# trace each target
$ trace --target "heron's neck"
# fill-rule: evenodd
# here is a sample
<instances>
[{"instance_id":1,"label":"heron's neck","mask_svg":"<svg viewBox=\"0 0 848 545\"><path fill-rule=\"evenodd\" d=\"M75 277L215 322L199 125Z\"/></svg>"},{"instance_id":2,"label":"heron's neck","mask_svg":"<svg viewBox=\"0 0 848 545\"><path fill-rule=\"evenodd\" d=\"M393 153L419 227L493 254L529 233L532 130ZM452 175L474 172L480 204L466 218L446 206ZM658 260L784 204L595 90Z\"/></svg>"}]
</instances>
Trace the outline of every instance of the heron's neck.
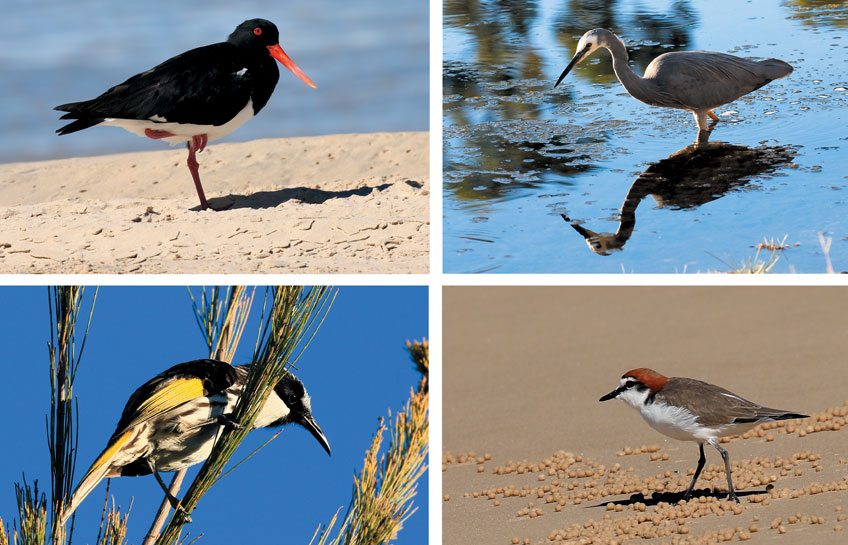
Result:
<instances>
[{"instance_id":1,"label":"heron's neck","mask_svg":"<svg viewBox=\"0 0 848 545\"><path fill-rule=\"evenodd\" d=\"M649 94L647 91L647 84L644 79L635 73L630 67L628 63L628 55L625 46L616 40L607 47L611 54L613 61L613 67L617 77L630 95L639 100L650 104Z\"/></svg>"}]
</instances>

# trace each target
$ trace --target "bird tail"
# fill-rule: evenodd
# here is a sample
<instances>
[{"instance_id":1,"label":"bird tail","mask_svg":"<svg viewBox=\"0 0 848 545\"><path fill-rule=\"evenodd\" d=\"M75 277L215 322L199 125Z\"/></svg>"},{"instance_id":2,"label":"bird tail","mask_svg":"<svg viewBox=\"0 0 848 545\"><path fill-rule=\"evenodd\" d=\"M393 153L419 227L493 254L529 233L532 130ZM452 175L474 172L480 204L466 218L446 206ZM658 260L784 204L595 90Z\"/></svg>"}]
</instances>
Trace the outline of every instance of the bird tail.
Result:
<instances>
[{"instance_id":1,"label":"bird tail","mask_svg":"<svg viewBox=\"0 0 848 545\"><path fill-rule=\"evenodd\" d=\"M793 67L787 63L781 60L772 58L761 61L757 63L762 71L762 76L770 80L780 79L789 75L793 72Z\"/></svg>"},{"instance_id":2,"label":"bird tail","mask_svg":"<svg viewBox=\"0 0 848 545\"><path fill-rule=\"evenodd\" d=\"M61 524L65 524L79 505L87 496L107 474L112 468L111 462L133 435L133 430L128 430L119 436L113 437L109 444L92 465L80 481L63 510L61 517Z\"/></svg>"},{"instance_id":3,"label":"bird tail","mask_svg":"<svg viewBox=\"0 0 848 545\"><path fill-rule=\"evenodd\" d=\"M62 135L71 133L88 128L103 122L105 118L94 115L90 112L86 112L84 107L88 105L88 102L79 102L75 103L68 103L54 107L54 110L68 112L60 117L60 119L73 119L74 121L56 130L57 134Z\"/></svg>"},{"instance_id":4,"label":"bird tail","mask_svg":"<svg viewBox=\"0 0 848 545\"><path fill-rule=\"evenodd\" d=\"M783 420L800 419L809 418L809 415L800 414L800 413L785 412L781 414L771 417L777 420Z\"/></svg>"}]
</instances>

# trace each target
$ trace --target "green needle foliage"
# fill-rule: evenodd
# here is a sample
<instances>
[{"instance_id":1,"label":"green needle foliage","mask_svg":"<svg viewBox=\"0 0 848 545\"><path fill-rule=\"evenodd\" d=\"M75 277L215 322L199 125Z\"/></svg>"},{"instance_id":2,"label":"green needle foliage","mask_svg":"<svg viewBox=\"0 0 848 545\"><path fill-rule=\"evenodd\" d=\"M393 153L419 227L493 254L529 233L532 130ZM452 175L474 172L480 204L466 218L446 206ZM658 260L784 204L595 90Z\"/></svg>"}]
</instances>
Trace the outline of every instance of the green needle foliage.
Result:
<instances>
[{"instance_id":1,"label":"green needle foliage","mask_svg":"<svg viewBox=\"0 0 848 545\"><path fill-rule=\"evenodd\" d=\"M244 286L228 287L222 294L222 288L215 286L207 296L207 290L203 287L199 304L189 290L197 323L209 349L209 357L221 361L231 362L239 343L250 312L255 288L249 293ZM171 507L169 500L165 496L142 545L154 545L166 520ZM171 494L177 496L187 469L183 469L175 473L169 488Z\"/></svg>"},{"instance_id":2,"label":"green needle foliage","mask_svg":"<svg viewBox=\"0 0 848 545\"><path fill-rule=\"evenodd\" d=\"M227 287L222 295L222 287L217 286L211 289L211 294L207 295L207 289L202 290L199 304L189 290L195 314L196 320L209 350L209 357L222 361L231 362L239 342L251 308L253 297L253 293L248 294L245 286L237 286Z\"/></svg>"},{"instance_id":3,"label":"green needle foliage","mask_svg":"<svg viewBox=\"0 0 848 545\"><path fill-rule=\"evenodd\" d=\"M428 440L428 388L429 354L427 339L422 342L407 343L407 348L416 367L423 375L417 392L413 392L402 410L388 427L384 425L382 419L365 458L363 469L359 476L354 476L353 496L345 518L335 538L330 539L330 534L337 519L337 513L321 534L317 545L380 545L396 539L405 522L416 510L411 504L416 493L417 481L427 470ZM387 450L381 458L379 452L383 438L383 432L391 428L391 440Z\"/></svg>"},{"instance_id":4,"label":"green needle foliage","mask_svg":"<svg viewBox=\"0 0 848 545\"><path fill-rule=\"evenodd\" d=\"M14 545L45 545L47 541L47 517L46 500L43 493L39 496L37 480L31 489L24 477L22 485L15 483L15 489L20 519L20 529L15 529L13 540Z\"/></svg>"},{"instance_id":5,"label":"green needle foliage","mask_svg":"<svg viewBox=\"0 0 848 545\"><path fill-rule=\"evenodd\" d=\"M329 309L333 299L330 287L279 286L270 289L271 307L266 319L263 307L263 318L254 353L254 361L247 375L244 389L231 417L239 424L240 428L226 427L181 502L183 509L190 514L199 500L209 489L223 470L229 459L247 434L274 386L287 371L287 367L295 362L311 340ZM175 543L185 522L181 512L175 512L158 541L158 545L169 545ZM295 350L300 344L302 349L295 357Z\"/></svg>"},{"instance_id":6,"label":"green needle foliage","mask_svg":"<svg viewBox=\"0 0 848 545\"><path fill-rule=\"evenodd\" d=\"M72 492L77 440L74 411L73 385L89 328L96 298L96 291L82 339L77 351L76 324L81 310L84 288L79 286L58 286L48 288L48 297L50 321L50 340L48 344L51 396L49 413L46 417L47 438L51 467L51 493L50 510L53 522L50 533L50 543L57 545L65 543L66 533L64 526L58 523L65 502ZM12 542L16 545L47 544L47 502L43 493L39 497L37 480L31 489L24 476L23 484L15 484L20 521L20 530L15 529ZM9 538L0 518L0 545L8 545ZM70 532L66 538L70 543Z\"/></svg>"},{"instance_id":7,"label":"green needle foliage","mask_svg":"<svg viewBox=\"0 0 848 545\"><path fill-rule=\"evenodd\" d=\"M64 542L65 528L58 522L66 500L73 491L73 479L78 438L74 424L73 384L85 344L96 299L96 290L78 352L76 345L76 322L81 309L84 286L55 286L48 288L51 330L51 339L48 345L50 365L51 404L47 422L48 448L50 453L52 480L52 500L51 505L52 515L51 542L57 545Z\"/></svg>"}]
</instances>

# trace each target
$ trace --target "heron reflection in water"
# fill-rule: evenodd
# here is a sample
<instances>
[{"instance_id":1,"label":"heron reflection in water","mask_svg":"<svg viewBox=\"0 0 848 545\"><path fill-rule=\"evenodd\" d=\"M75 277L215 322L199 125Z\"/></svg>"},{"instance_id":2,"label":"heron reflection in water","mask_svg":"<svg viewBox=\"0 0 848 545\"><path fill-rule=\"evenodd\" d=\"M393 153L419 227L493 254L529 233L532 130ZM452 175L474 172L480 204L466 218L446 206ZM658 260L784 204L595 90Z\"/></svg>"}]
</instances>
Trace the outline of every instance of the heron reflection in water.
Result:
<instances>
[{"instance_id":1,"label":"heron reflection in water","mask_svg":"<svg viewBox=\"0 0 848 545\"><path fill-rule=\"evenodd\" d=\"M575 66L597 49L606 48L611 54L615 73L620 82L631 96L649 105L687 110L693 112L699 131L695 143L705 143L719 118L713 113L714 109L731 102L765 85L773 80L785 77L792 73L793 69L788 63L777 59L753 61L723 53L700 51L669 52L656 57L648 66L643 77L638 76L628 65L628 56L624 42L616 35L606 29L595 29L585 33L578 42L575 55L557 80L555 88ZM712 126L707 127L706 116L713 120Z\"/></svg>"},{"instance_id":2,"label":"heron reflection in water","mask_svg":"<svg viewBox=\"0 0 848 545\"><path fill-rule=\"evenodd\" d=\"M585 240L591 250L597 254L607 256L624 247L634 231L636 219L636 210L642 200L648 195L652 195L660 208L692 209L719 198L732 190L744 186L754 176L770 173L793 160L795 153L791 148L779 146L751 148L715 142L699 145L693 144L676 152L667 158L650 165L632 184L621 207L619 225L615 233L597 233L588 229L566 216L562 216Z\"/></svg>"}]
</instances>

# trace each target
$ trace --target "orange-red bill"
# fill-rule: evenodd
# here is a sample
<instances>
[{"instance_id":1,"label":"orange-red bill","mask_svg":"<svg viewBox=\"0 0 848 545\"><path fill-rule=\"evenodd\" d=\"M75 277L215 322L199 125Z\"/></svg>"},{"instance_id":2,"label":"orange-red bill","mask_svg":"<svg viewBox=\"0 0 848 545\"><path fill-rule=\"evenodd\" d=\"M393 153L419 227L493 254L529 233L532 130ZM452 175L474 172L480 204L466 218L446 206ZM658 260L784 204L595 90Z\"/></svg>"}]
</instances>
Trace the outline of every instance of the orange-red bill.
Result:
<instances>
[{"instance_id":1,"label":"orange-red bill","mask_svg":"<svg viewBox=\"0 0 848 545\"><path fill-rule=\"evenodd\" d=\"M313 88L317 87L307 75L300 69L294 63L286 54L278 44L267 46L271 56L280 62L295 75L309 86Z\"/></svg>"}]
</instances>

